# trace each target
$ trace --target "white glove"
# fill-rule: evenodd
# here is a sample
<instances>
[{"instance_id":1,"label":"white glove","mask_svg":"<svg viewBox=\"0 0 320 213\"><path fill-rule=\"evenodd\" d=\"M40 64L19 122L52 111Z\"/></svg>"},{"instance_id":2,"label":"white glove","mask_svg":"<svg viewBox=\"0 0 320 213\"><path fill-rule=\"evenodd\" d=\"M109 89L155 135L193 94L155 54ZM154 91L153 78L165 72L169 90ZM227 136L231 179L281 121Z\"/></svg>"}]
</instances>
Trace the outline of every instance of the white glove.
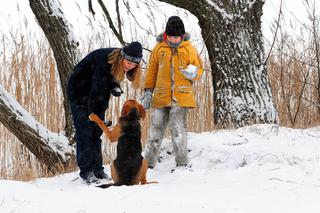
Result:
<instances>
[{"instance_id":1,"label":"white glove","mask_svg":"<svg viewBox=\"0 0 320 213\"><path fill-rule=\"evenodd\" d=\"M194 79L197 75L197 73L199 69L197 66L190 64L189 64L186 69L182 69L181 71L184 75L187 78L191 80Z\"/></svg>"}]
</instances>

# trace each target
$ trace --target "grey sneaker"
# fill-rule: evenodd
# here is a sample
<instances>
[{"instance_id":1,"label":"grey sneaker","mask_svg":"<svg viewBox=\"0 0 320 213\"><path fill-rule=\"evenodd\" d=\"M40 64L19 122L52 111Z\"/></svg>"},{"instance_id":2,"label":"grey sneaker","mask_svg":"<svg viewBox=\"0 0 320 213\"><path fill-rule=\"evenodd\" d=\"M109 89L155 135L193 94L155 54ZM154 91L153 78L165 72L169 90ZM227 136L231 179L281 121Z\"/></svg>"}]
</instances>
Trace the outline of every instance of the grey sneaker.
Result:
<instances>
[{"instance_id":1,"label":"grey sneaker","mask_svg":"<svg viewBox=\"0 0 320 213\"><path fill-rule=\"evenodd\" d=\"M176 171L177 170L181 170L194 171L192 169L192 165L190 164L176 164L176 168L173 168L170 172L172 173Z\"/></svg>"}]
</instances>

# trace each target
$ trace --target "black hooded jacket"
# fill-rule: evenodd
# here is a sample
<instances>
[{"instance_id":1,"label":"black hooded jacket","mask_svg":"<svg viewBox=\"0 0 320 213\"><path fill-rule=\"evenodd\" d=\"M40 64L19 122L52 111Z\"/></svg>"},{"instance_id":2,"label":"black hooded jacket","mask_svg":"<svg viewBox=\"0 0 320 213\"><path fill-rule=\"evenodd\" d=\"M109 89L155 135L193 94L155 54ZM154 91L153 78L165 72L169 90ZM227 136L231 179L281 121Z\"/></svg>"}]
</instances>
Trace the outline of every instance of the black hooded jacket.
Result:
<instances>
[{"instance_id":1,"label":"black hooded jacket","mask_svg":"<svg viewBox=\"0 0 320 213\"><path fill-rule=\"evenodd\" d=\"M112 65L107 62L109 54L116 48L101 48L94 51L90 53L84 58L75 66L74 70L69 79L68 84L68 97L71 103L74 103L88 109L89 113L93 112L98 115L104 112L108 108L108 104L110 96L110 91L115 88L120 87L111 73L111 69Z\"/></svg>"}]
</instances>

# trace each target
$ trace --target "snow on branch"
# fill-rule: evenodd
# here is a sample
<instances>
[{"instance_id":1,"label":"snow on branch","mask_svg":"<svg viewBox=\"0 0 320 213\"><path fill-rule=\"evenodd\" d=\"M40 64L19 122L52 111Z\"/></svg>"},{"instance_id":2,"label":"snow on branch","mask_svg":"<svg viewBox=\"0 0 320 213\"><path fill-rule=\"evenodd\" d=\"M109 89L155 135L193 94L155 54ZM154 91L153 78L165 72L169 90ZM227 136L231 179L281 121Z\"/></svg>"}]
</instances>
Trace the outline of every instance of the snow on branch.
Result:
<instances>
[{"instance_id":1,"label":"snow on branch","mask_svg":"<svg viewBox=\"0 0 320 213\"><path fill-rule=\"evenodd\" d=\"M12 114L8 119L13 119L18 120L24 123L32 129L42 138L47 142L47 144L51 149L59 154L66 159L65 153L72 153L72 148L68 145L68 141L67 137L63 134L59 133L54 133L49 130L40 123L28 112L9 94L1 84L0 86L0 105L2 101L2 103L9 109Z\"/></svg>"},{"instance_id":2,"label":"snow on branch","mask_svg":"<svg viewBox=\"0 0 320 213\"><path fill-rule=\"evenodd\" d=\"M208 3L213 7L214 7L215 10L219 12L224 19L228 19L231 20L233 19L233 15L226 12L226 10L220 7L215 3L211 0L207 0Z\"/></svg>"},{"instance_id":3,"label":"snow on branch","mask_svg":"<svg viewBox=\"0 0 320 213\"><path fill-rule=\"evenodd\" d=\"M78 46L78 42L71 29L73 28L71 24L67 21L63 12L61 9L61 4L59 0L47 0L45 1L41 1L43 5L44 8L53 16L57 17L57 18L62 20L62 24L63 23L67 25L65 28L68 32L69 41L76 46Z\"/></svg>"}]
</instances>

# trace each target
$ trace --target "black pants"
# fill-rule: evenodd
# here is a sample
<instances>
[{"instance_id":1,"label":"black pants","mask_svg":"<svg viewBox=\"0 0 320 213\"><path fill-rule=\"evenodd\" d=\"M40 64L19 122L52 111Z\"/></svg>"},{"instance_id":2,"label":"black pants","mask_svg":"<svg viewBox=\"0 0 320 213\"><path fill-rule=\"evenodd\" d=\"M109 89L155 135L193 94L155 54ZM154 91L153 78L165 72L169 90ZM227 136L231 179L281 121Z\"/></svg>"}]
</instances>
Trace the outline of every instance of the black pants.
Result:
<instances>
[{"instance_id":1,"label":"black pants","mask_svg":"<svg viewBox=\"0 0 320 213\"><path fill-rule=\"evenodd\" d=\"M101 139L100 138L102 134L102 130L94 122L90 121L88 117L90 113L88 112L88 108L85 106L80 106L75 103L70 102L73 120L76 132L75 131L76 146L77 144L76 151L77 163L80 169L80 177L84 178L90 172L96 173L103 170L102 161ZM98 114L99 117L102 118L104 117L104 112Z\"/></svg>"}]
</instances>

